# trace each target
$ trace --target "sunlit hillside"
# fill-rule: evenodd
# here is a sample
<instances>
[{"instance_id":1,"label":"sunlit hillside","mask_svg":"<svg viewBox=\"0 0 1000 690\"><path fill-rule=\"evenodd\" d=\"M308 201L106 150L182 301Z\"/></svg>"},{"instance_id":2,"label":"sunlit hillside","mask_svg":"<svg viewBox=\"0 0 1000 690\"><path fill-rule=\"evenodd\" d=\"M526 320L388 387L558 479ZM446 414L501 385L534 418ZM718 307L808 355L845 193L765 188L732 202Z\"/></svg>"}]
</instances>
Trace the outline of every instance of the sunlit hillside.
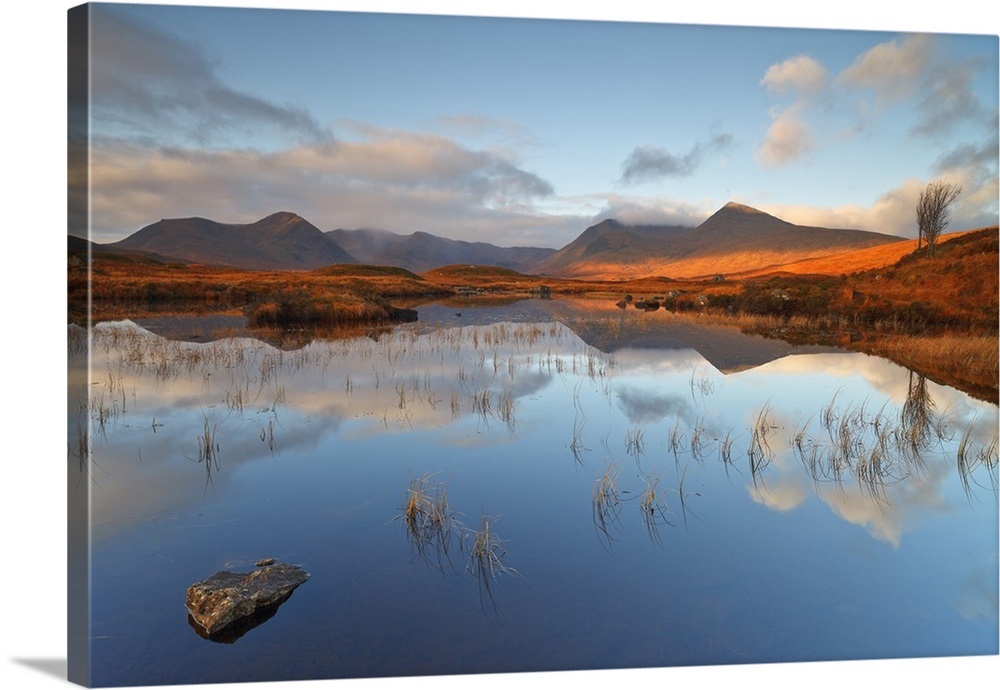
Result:
<instances>
[{"instance_id":1,"label":"sunlit hillside","mask_svg":"<svg viewBox=\"0 0 1000 690\"><path fill-rule=\"evenodd\" d=\"M917 239L912 239L874 247L848 251L740 272L732 272L728 275L733 278L745 278L785 273L790 274L837 275L877 269L892 265L917 249ZM968 230L945 234L938 240L941 244L977 231Z\"/></svg>"}]
</instances>

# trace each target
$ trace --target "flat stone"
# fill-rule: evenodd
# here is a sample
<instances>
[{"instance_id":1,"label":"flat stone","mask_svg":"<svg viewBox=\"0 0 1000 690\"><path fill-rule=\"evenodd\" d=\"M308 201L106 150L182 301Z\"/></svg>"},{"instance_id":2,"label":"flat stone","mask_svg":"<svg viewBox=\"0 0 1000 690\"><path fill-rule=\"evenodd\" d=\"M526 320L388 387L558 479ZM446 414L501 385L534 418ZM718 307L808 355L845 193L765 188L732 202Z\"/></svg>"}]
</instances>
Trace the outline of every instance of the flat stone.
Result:
<instances>
[{"instance_id":1,"label":"flat stone","mask_svg":"<svg viewBox=\"0 0 1000 690\"><path fill-rule=\"evenodd\" d=\"M276 563L257 568L247 573L220 571L203 581L194 583L187 588L186 607L193 621L209 636L216 635L236 622L253 615L261 609L278 606L290 596L293 590L309 578L309 574L300 567L281 563Z\"/></svg>"}]
</instances>

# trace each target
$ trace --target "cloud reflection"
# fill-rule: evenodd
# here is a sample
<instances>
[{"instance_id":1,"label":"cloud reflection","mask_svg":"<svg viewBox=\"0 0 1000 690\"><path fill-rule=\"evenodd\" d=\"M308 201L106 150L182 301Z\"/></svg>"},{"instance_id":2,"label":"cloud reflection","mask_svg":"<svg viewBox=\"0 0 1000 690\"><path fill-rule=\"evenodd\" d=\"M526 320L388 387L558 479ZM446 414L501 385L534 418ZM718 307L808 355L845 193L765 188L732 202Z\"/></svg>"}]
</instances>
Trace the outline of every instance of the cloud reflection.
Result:
<instances>
[{"instance_id":1,"label":"cloud reflection","mask_svg":"<svg viewBox=\"0 0 1000 690\"><path fill-rule=\"evenodd\" d=\"M561 453L578 432L611 448L628 432L644 434L643 460L652 472L663 459L693 458L692 472L711 473L710 459L723 459L728 468L744 468L757 412L767 409L769 456L746 486L754 503L787 514L806 504L812 494L844 522L863 527L873 538L894 546L927 515L950 511L951 485L955 483L954 438L939 435L946 417L957 431L976 419L970 438L975 447L988 444L996 433L995 408L950 389L925 383L931 417L926 457L873 454L879 442L890 443L875 427L898 425L913 389L912 375L886 360L849 353L791 356L723 377L692 349L623 348L608 356L585 343L567 325L553 324L497 322L457 328L402 328L376 339L315 340L298 350L284 351L245 337L190 344L164 339L127 322L96 327L90 410L102 420L94 425L95 522L100 536L155 515L225 495L242 468L273 458L292 463L331 443L346 446L419 433L442 448L512 444L524 439L555 440ZM199 461L199 441L207 422L220 441L220 469L210 475ZM842 449L838 421L856 417L855 430ZM698 373L713 384L710 395L697 396L694 385ZM574 382L587 383L582 401L573 400ZM873 463L868 480L857 471L863 462ZM158 488L152 496L134 490L152 483ZM836 455L863 443L856 457ZM671 429L676 427L681 445L671 446ZM821 421L826 407L832 420Z\"/></svg>"}]
</instances>

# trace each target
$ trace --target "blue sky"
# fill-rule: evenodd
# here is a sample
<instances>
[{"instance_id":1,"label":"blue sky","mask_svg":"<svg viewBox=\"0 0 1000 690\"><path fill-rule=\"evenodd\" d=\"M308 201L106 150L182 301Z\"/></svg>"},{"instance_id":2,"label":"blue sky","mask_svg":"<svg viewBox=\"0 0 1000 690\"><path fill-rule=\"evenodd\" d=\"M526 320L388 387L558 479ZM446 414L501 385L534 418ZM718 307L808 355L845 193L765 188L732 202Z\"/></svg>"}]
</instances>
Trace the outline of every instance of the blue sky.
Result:
<instances>
[{"instance_id":1,"label":"blue sky","mask_svg":"<svg viewBox=\"0 0 1000 690\"><path fill-rule=\"evenodd\" d=\"M963 186L950 230L997 223L997 36L890 31L768 28L654 22L429 16L142 5L100 5L93 10L93 239L115 240L161 218L202 216L223 222L251 222L277 210L296 211L322 229L369 227L515 245L562 246L601 218L696 225L731 199L801 224L860 228L913 237L913 208L921 187L940 178Z\"/></svg>"}]
</instances>

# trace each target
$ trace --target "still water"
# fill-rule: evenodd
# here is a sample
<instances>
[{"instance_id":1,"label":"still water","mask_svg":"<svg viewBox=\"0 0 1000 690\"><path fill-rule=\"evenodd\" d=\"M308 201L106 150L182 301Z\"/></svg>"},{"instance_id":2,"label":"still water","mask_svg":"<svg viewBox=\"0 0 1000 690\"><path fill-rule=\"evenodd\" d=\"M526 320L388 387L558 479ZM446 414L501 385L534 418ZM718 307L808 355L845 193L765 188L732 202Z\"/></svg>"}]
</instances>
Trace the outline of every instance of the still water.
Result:
<instances>
[{"instance_id":1,"label":"still water","mask_svg":"<svg viewBox=\"0 0 1000 690\"><path fill-rule=\"evenodd\" d=\"M91 486L91 672L94 685L135 685L993 654L998 652L997 406L932 382L882 359L829 348L795 346L655 313L622 312L581 301L528 301L497 307L422 306L418 323L356 336L268 343L233 328L214 332L198 319L104 323L92 328L88 404L70 410L70 482ZM221 569L248 570L263 556L302 566L312 576L265 622L228 643L202 639L187 621L185 588ZM436 526L404 518L405 503L420 490L447 497L446 521ZM70 362L70 382L88 380L83 347ZM476 558L475 537L484 524L491 527L484 558ZM71 328L71 346L88 334Z\"/></svg>"}]
</instances>

